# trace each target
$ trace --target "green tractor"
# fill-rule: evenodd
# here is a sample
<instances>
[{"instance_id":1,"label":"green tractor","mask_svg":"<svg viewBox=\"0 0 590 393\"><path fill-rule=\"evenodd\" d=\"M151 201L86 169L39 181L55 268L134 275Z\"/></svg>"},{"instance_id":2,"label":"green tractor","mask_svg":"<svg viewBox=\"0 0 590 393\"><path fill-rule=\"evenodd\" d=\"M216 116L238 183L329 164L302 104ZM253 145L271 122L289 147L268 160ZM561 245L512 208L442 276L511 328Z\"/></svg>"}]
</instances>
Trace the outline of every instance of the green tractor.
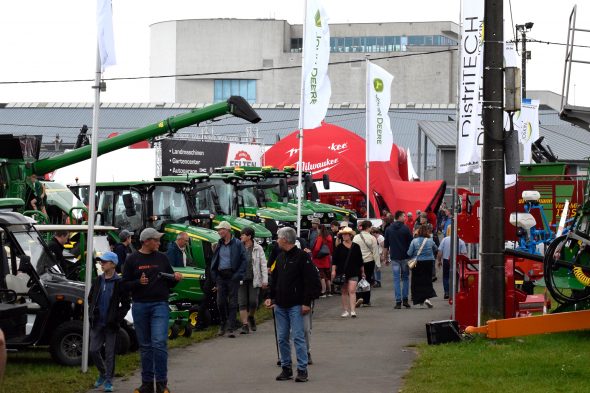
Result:
<instances>
[{"instance_id":1,"label":"green tractor","mask_svg":"<svg viewBox=\"0 0 590 393\"><path fill-rule=\"evenodd\" d=\"M247 172L240 168L235 168L230 172L220 168L210 175L210 184L214 185L219 196L219 200L224 209L228 209L237 215L262 224L276 237L277 230L282 227L297 227L297 211L291 208L265 201L264 195L261 191L259 185L262 178L259 174ZM301 227L303 231L311 230L311 219L313 219L313 211L303 208L301 212Z\"/></svg>"},{"instance_id":2,"label":"green tractor","mask_svg":"<svg viewBox=\"0 0 590 393\"><path fill-rule=\"evenodd\" d=\"M228 221L232 227L234 235L239 238L241 231L248 226L255 230L255 240L266 249L272 243L272 234L265 226L239 216L237 209L227 199L224 194L220 199L220 193L223 194L225 186L220 187L217 181L211 182L209 174L184 174L186 175L168 176L164 176L156 179L157 181L172 182L190 182L191 186L187 193L189 201L202 218L199 223L212 229L222 221ZM232 180L236 183L239 179L236 178Z\"/></svg>"}]
</instances>

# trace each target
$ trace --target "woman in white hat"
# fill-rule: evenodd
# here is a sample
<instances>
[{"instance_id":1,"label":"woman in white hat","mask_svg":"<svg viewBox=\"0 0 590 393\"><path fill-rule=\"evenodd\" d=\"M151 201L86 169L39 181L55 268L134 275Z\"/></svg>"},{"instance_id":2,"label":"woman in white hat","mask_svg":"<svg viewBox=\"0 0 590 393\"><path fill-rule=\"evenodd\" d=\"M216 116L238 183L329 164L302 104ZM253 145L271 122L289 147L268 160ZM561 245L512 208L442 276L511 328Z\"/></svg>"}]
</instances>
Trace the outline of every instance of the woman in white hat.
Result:
<instances>
[{"instance_id":1,"label":"woman in white hat","mask_svg":"<svg viewBox=\"0 0 590 393\"><path fill-rule=\"evenodd\" d=\"M338 234L343 240L336 248L333 255L332 280L337 276L344 274L345 279L341 289L341 295L343 311L341 317L345 318L349 317L356 318L355 304L356 302L356 290L359 276L364 277L364 272L362 255L361 250L358 244L351 242L355 234L353 229L349 227L344 227Z\"/></svg>"}]
</instances>

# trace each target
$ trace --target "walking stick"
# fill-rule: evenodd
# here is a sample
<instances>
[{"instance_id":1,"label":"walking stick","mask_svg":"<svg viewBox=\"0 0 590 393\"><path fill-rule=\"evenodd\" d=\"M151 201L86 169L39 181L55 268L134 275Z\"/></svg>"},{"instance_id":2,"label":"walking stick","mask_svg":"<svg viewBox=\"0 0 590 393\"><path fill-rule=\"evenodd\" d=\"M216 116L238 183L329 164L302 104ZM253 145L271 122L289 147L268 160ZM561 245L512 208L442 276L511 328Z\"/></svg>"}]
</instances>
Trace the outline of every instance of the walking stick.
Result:
<instances>
[{"instance_id":1,"label":"walking stick","mask_svg":"<svg viewBox=\"0 0 590 393\"><path fill-rule=\"evenodd\" d=\"M277 366L281 366L281 362L280 358L278 341L277 330L275 314L274 308L273 307L272 312L273 317L274 333L276 346L277 356Z\"/></svg>"}]
</instances>

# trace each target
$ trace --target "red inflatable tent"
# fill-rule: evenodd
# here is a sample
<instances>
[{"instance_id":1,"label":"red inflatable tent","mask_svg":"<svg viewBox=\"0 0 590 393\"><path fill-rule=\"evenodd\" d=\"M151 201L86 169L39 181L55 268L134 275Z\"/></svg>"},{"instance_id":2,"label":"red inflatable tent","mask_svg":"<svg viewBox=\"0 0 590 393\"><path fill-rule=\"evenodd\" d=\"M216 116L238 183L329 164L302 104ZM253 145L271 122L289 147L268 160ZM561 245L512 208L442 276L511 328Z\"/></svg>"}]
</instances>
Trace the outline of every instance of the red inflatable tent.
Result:
<instances>
[{"instance_id":1,"label":"red inflatable tent","mask_svg":"<svg viewBox=\"0 0 590 393\"><path fill-rule=\"evenodd\" d=\"M312 172L314 179L319 180L325 172L329 175L331 181L345 184L366 193L365 140L353 132L331 124L324 123L321 127L304 131L303 170ZM393 212L397 210L414 211L418 209L436 211L441 203L446 187L445 181L411 182L407 181L407 169L406 154L404 150L400 150L394 144L389 162L370 162L370 201L373 207L378 206L376 197L380 196L386 204L388 209ZM293 132L270 148L264 155L263 161L265 165L270 165L281 168L287 165L298 165L298 132ZM374 209L378 216L379 209Z\"/></svg>"}]
</instances>

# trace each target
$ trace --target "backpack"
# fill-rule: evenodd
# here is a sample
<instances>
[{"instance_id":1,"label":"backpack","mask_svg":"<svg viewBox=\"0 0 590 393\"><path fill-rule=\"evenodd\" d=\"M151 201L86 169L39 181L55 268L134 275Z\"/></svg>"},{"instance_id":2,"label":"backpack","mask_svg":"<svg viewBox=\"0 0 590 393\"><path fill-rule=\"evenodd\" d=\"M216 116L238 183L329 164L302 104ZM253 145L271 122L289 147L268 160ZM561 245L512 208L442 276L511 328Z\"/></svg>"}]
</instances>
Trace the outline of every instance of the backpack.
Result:
<instances>
[{"instance_id":1,"label":"backpack","mask_svg":"<svg viewBox=\"0 0 590 393\"><path fill-rule=\"evenodd\" d=\"M314 278L309 284L311 288L311 294L313 300L317 299L321 296L322 290L320 275L319 270L316 266L312 263L314 274Z\"/></svg>"},{"instance_id":2,"label":"backpack","mask_svg":"<svg viewBox=\"0 0 590 393\"><path fill-rule=\"evenodd\" d=\"M307 263L310 263L313 268L313 279L305 283L307 285L311 288L310 293L313 300L317 299L321 296L322 290L320 275L319 270L311 260L308 255ZM302 269L304 270L304 265Z\"/></svg>"}]
</instances>

